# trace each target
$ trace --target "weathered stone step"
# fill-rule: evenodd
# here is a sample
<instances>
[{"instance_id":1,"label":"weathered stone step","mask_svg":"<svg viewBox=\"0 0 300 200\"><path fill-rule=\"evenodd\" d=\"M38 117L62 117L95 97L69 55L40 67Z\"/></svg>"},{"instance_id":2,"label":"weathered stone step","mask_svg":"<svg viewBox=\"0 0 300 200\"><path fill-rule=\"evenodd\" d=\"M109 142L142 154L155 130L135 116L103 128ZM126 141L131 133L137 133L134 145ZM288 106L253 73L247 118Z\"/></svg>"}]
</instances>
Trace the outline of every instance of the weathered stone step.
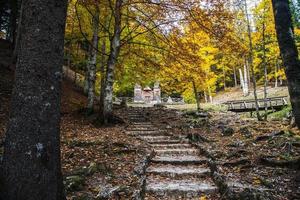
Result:
<instances>
[{"instance_id":1,"label":"weathered stone step","mask_svg":"<svg viewBox=\"0 0 300 200\"><path fill-rule=\"evenodd\" d=\"M146 126L151 125L152 126L154 125L150 122L132 122L131 125L136 126Z\"/></svg>"},{"instance_id":2,"label":"weathered stone step","mask_svg":"<svg viewBox=\"0 0 300 200\"><path fill-rule=\"evenodd\" d=\"M152 124L133 124L127 127L130 128L153 128L151 127L156 128L156 127Z\"/></svg>"},{"instance_id":3,"label":"weathered stone step","mask_svg":"<svg viewBox=\"0 0 300 200\"><path fill-rule=\"evenodd\" d=\"M152 144L150 145L154 148L165 149L171 149L184 148L188 148L193 147L190 144L186 143L176 143L174 144Z\"/></svg>"},{"instance_id":4,"label":"weathered stone step","mask_svg":"<svg viewBox=\"0 0 300 200\"><path fill-rule=\"evenodd\" d=\"M165 136L153 135L154 136L150 135L146 136L140 135L139 137L144 140L148 142L152 142L159 141L157 142L167 140L172 140L172 137L171 136L167 136L163 135Z\"/></svg>"},{"instance_id":5,"label":"weathered stone step","mask_svg":"<svg viewBox=\"0 0 300 200\"><path fill-rule=\"evenodd\" d=\"M151 134L154 133L152 134L158 133L162 133L162 131L156 130L128 130L127 132L135 133L140 134Z\"/></svg>"},{"instance_id":6,"label":"weathered stone step","mask_svg":"<svg viewBox=\"0 0 300 200\"><path fill-rule=\"evenodd\" d=\"M144 122L149 121L145 118L129 118L130 121L137 122Z\"/></svg>"},{"instance_id":7,"label":"weathered stone step","mask_svg":"<svg viewBox=\"0 0 300 200\"><path fill-rule=\"evenodd\" d=\"M204 164L208 162L208 160L204 157L197 156L185 155L167 156L166 155L162 156L157 155L150 161L153 163L175 164L194 164Z\"/></svg>"},{"instance_id":8,"label":"weathered stone step","mask_svg":"<svg viewBox=\"0 0 300 200\"><path fill-rule=\"evenodd\" d=\"M199 153L199 151L197 149L193 148L187 148L171 149L160 149L154 148L154 151L159 155L193 155L197 156Z\"/></svg>"},{"instance_id":9,"label":"weathered stone step","mask_svg":"<svg viewBox=\"0 0 300 200\"><path fill-rule=\"evenodd\" d=\"M131 122L147 122L149 120L145 119L130 119Z\"/></svg>"},{"instance_id":10,"label":"weathered stone step","mask_svg":"<svg viewBox=\"0 0 300 200\"><path fill-rule=\"evenodd\" d=\"M126 131L127 134L133 136L166 136L166 133L158 131L152 132L138 132Z\"/></svg>"},{"instance_id":11,"label":"weathered stone step","mask_svg":"<svg viewBox=\"0 0 300 200\"><path fill-rule=\"evenodd\" d=\"M151 166L147 168L146 172L149 174L159 175L164 176L169 176L173 177L178 176L195 176L193 177L205 176L209 175L210 171L210 169L206 166L205 165L201 166L197 165L184 165L180 166L176 165L166 165L156 164L152 164Z\"/></svg>"},{"instance_id":12,"label":"weathered stone step","mask_svg":"<svg viewBox=\"0 0 300 200\"><path fill-rule=\"evenodd\" d=\"M170 140L153 141L149 141L148 143L152 145L155 144L177 144L181 143L184 144L188 144L185 142L183 142L177 139L172 139Z\"/></svg>"},{"instance_id":13,"label":"weathered stone step","mask_svg":"<svg viewBox=\"0 0 300 200\"><path fill-rule=\"evenodd\" d=\"M160 196L167 196L165 195L172 196L183 195L186 197L193 197L198 196L204 194L209 194L217 192L217 188L212 182L204 181L182 180L170 180L166 181L158 180L151 180L151 179L146 181L146 192L149 193L153 193Z\"/></svg>"},{"instance_id":14,"label":"weathered stone step","mask_svg":"<svg viewBox=\"0 0 300 200\"><path fill-rule=\"evenodd\" d=\"M129 127L125 130L136 132L147 131L159 131L159 129L157 128L152 127L150 128L151 127L147 128L133 128Z\"/></svg>"}]
</instances>

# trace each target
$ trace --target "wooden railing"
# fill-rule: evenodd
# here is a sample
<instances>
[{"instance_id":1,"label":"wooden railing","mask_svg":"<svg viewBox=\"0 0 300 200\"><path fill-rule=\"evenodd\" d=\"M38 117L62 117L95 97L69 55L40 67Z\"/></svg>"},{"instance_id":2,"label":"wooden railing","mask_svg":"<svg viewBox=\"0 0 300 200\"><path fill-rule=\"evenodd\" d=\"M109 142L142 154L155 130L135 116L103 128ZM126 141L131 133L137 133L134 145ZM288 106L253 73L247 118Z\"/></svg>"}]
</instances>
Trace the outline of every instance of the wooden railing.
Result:
<instances>
[{"instance_id":1,"label":"wooden railing","mask_svg":"<svg viewBox=\"0 0 300 200\"><path fill-rule=\"evenodd\" d=\"M259 110L263 110L266 108L269 110L279 110L281 109L288 104L288 97L286 96L278 96L280 97L275 97L264 99L258 99L258 106ZM224 104L228 106L228 110L230 111L237 112L248 112L255 111L256 109L256 105L255 100L251 99L252 100L243 100L233 101L229 101L225 103Z\"/></svg>"}]
</instances>

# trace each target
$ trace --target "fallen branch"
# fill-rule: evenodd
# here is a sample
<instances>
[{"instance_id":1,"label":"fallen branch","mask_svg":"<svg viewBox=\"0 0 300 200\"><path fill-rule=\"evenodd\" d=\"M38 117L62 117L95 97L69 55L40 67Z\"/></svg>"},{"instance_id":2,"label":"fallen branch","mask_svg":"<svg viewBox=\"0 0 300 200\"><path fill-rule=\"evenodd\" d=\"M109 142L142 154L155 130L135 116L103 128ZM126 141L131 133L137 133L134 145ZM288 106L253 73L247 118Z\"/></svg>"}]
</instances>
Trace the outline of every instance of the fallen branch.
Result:
<instances>
[{"instance_id":1,"label":"fallen branch","mask_svg":"<svg viewBox=\"0 0 300 200\"><path fill-rule=\"evenodd\" d=\"M285 134L285 132L283 131L278 131L280 132L275 132L271 134L267 135L264 135L256 137L255 142L266 140L272 139L272 138L280 136Z\"/></svg>"},{"instance_id":2,"label":"fallen branch","mask_svg":"<svg viewBox=\"0 0 300 200\"><path fill-rule=\"evenodd\" d=\"M272 167L283 167L296 169L300 169L300 157L297 158L292 160L277 160L267 157L261 157L260 156L259 161L260 164Z\"/></svg>"},{"instance_id":3,"label":"fallen branch","mask_svg":"<svg viewBox=\"0 0 300 200\"><path fill-rule=\"evenodd\" d=\"M234 167L240 165L247 165L251 164L251 161L247 159L243 158L243 159L236 160L228 162L223 163L223 166L229 167L232 166Z\"/></svg>"}]
</instances>

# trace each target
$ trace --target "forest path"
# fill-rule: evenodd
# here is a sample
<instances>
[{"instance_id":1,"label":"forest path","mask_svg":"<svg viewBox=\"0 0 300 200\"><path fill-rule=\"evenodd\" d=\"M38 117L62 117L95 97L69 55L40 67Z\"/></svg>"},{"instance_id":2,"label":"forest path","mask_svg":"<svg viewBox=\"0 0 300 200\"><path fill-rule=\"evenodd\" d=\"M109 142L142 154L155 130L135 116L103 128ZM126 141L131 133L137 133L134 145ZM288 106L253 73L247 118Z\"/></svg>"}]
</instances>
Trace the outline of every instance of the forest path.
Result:
<instances>
[{"instance_id":1,"label":"forest path","mask_svg":"<svg viewBox=\"0 0 300 200\"><path fill-rule=\"evenodd\" d=\"M201 154L199 150L191 144L190 144L188 140L179 136L175 136L165 130L158 129L157 127L144 117L142 109L134 108L130 108L128 114L129 119L131 123L127 128L126 133L136 137L148 143L151 148L155 152L155 156L151 160L149 165L146 170L145 199L198 199L201 197L209 197L209 199L218 199L219 195L218 188L213 181L211 177L211 171L208 165L208 158Z\"/></svg>"}]
</instances>

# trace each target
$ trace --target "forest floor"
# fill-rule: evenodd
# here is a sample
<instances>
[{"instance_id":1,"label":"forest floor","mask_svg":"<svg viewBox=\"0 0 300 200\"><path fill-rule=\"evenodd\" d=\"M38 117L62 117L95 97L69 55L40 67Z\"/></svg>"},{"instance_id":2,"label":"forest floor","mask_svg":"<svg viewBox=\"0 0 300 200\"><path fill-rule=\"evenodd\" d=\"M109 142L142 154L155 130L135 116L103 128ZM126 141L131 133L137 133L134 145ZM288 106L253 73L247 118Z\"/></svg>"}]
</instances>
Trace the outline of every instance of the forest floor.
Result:
<instances>
[{"instance_id":1,"label":"forest floor","mask_svg":"<svg viewBox=\"0 0 300 200\"><path fill-rule=\"evenodd\" d=\"M196 116L194 112L188 112L174 109L158 108L145 108L142 113L155 127L164 130L173 135L178 135L188 138L190 143L196 145L215 162L218 171L226 180L249 186L253 188L263 188L263 194L249 199L300 199L300 176L299 172L300 160L300 133L298 129L290 127L288 121L277 121L259 122L254 119L242 117L234 113L219 111L210 111L207 117ZM129 109L116 109L115 114L122 118L124 123L101 128L94 122L96 115L87 117L82 110L86 102L86 98L69 83L64 81L63 87L61 132L62 166L68 199L94 199L98 194L115 193L113 199L130 199L134 193L138 191L140 184L139 168L149 153L148 145L143 140L139 140L125 133L129 123L127 114ZM0 68L1 79L0 86L0 140L4 137L5 129L8 117L13 77L12 73ZM223 192L217 198L226 199ZM201 199L210 199L208 196Z\"/></svg>"}]
</instances>

